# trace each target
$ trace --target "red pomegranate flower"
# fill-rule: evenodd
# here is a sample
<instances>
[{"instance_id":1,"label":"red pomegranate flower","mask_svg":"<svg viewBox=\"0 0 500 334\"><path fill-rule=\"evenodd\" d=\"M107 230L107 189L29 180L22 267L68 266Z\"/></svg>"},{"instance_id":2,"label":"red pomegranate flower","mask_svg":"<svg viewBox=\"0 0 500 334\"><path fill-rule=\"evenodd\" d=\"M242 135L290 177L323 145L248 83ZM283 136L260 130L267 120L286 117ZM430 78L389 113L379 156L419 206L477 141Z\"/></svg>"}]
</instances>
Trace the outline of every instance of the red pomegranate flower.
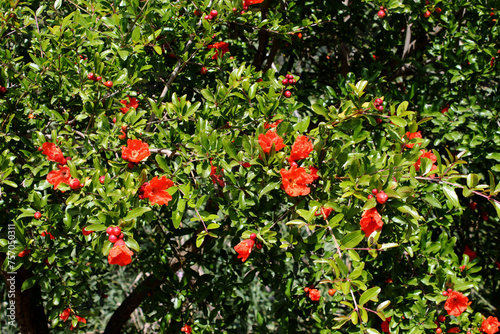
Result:
<instances>
[{"instance_id":1,"label":"red pomegranate flower","mask_svg":"<svg viewBox=\"0 0 500 334\"><path fill-rule=\"evenodd\" d=\"M172 197L166 190L174 185L173 181L163 176L159 179L156 175L144 188L144 192L143 197L145 198L149 198L150 202L161 205L165 204L166 206L171 199L172 201Z\"/></svg>"},{"instance_id":2,"label":"red pomegranate flower","mask_svg":"<svg viewBox=\"0 0 500 334\"><path fill-rule=\"evenodd\" d=\"M206 46L210 49L214 48L215 50L216 48L215 53L212 57L212 59L217 59L219 56L219 50L220 50L222 54L221 56L222 56L226 53L229 52L229 47L228 49L229 44L225 42L219 42Z\"/></svg>"},{"instance_id":3,"label":"red pomegranate flower","mask_svg":"<svg viewBox=\"0 0 500 334\"><path fill-rule=\"evenodd\" d=\"M494 317L490 316L486 319L484 319L481 325L480 330L483 332L487 334L494 334L498 332L499 331L500 323L497 317Z\"/></svg>"},{"instance_id":4,"label":"red pomegranate flower","mask_svg":"<svg viewBox=\"0 0 500 334\"><path fill-rule=\"evenodd\" d=\"M381 327L382 331L386 333L390 333L389 326L391 319L391 317L387 317L386 320L381 323Z\"/></svg>"},{"instance_id":5,"label":"red pomegranate flower","mask_svg":"<svg viewBox=\"0 0 500 334\"><path fill-rule=\"evenodd\" d=\"M265 0L244 0L244 6L247 6L255 4L259 4L263 2Z\"/></svg>"},{"instance_id":6,"label":"red pomegranate flower","mask_svg":"<svg viewBox=\"0 0 500 334\"><path fill-rule=\"evenodd\" d=\"M120 103L124 105L125 107L120 108L120 111L124 114L131 108L137 109L138 107L138 102L136 98L131 97L127 95L128 98L130 102L129 102L126 100L120 100Z\"/></svg>"},{"instance_id":7,"label":"red pomegranate flower","mask_svg":"<svg viewBox=\"0 0 500 334\"><path fill-rule=\"evenodd\" d=\"M363 213L360 223L361 227L361 230L365 232L365 236L368 237L376 230L380 230L383 226L383 222L380 215L375 207L371 209L367 210Z\"/></svg>"},{"instance_id":8,"label":"red pomegranate flower","mask_svg":"<svg viewBox=\"0 0 500 334\"><path fill-rule=\"evenodd\" d=\"M410 141L415 138L422 138L421 132L419 131L418 131L414 133L406 132L406 136L408 139L408 141ZM414 144L406 144L405 146L408 148L413 148L414 146Z\"/></svg>"},{"instance_id":9,"label":"red pomegranate flower","mask_svg":"<svg viewBox=\"0 0 500 334\"><path fill-rule=\"evenodd\" d=\"M444 307L450 316L451 315L458 317L459 316L464 312L469 304L468 302L468 298L462 294L458 292L454 291L448 293L448 298L446 302Z\"/></svg>"},{"instance_id":10,"label":"red pomegranate flower","mask_svg":"<svg viewBox=\"0 0 500 334\"><path fill-rule=\"evenodd\" d=\"M312 143L310 142L306 136L299 136L293 144L291 154L288 160L291 162L307 158L314 148Z\"/></svg>"},{"instance_id":11,"label":"red pomegranate flower","mask_svg":"<svg viewBox=\"0 0 500 334\"><path fill-rule=\"evenodd\" d=\"M237 258L241 258L242 262L245 262L248 258L252 250L255 243L255 238L249 238L251 239L246 239L242 241L234 247L235 251L239 254Z\"/></svg>"},{"instance_id":12,"label":"red pomegranate flower","mask_svg":"<svg viewBox=\"0 0 500 334\"><path fill-rule=\"evenodd\" d=\"M421 155L417 161L414 165L417 171L419 171L421 162L421 158L426 158L430 159L434 164L437 160L436 156L430 151L421 150ZM433 165L434 166L430 169L433 170L434 170L438 167Z\"/></svg>"},{"instance_id":13,"label":"red pomegranate flower","mask_svg":"<svg viewBox=\"0 0 500 334\"><path fill-rule=\"evenodd\" d=\"M217 167L213 165L212 161L210 161L211 167L211 173L210 175L212 179L213 184L215 185L216 183L221 187L223 188L225 185L223 178L222 180L222 175L224 171L225 170L221 169L221 175L216 174L217 168Z\"/></svg>"},{"instance_id":14,"label":"red pomegranate flower","mask_svg":"<svg viewBox=\"0 0 500 334\"><path fill-rule=\"evenodd\" d=\"M313 301L319 301L321 297L320 292L318 289L309 289L308 294L309 294L309 298Z\"/></svg>"},{"instance_id":15,"label":"red pomegranate flower","mask_svg":"<svg viewBox=\"0 0 500 334\"><path fill-rule=\"evenodd\" d=\"M319 177L317 173L318 169L312 166L309 167L309 172L312 177L313 177L313 181L317 180Z\"/></svg>"},{"instance_id":16,"label":"red pomegranate flower","mask_svg":"<svg viewBox=\"0 0 500 334\"><path fill-rule=\"evenodd\" d=\"M86 319L77 315L76 317L78 321L78 322L82 322L82 323L86 324Z\"/></svg>"},{"instance_id":17,"label":"red pomegranate flower","mask_svg":"<svg viewBox=\"0 0 500 334\"><path fill-rule=\"evenodd\" d=\"M43 231L41 234L42 237L50 236L51 241L52 240L56 238L51 234L51 233L47 231Z\"/></svg>"},{"instance_id":18,"label":"red pomegranate flower","mask_svg":"<svg viewBox=\"0 0 500 334\"><path fill-rule=\"evenodd\" d=\"M144 143L140 140L133 140L129 139L127 142L127 146L122 146L122 158L127 161L137 163L151 155L150 154L149 147L148 143Z\"/></svg>"},{"instance_id":19,"label":"red pomegranate flower","mask_svg":"<svg viewBox=\"0 0 500 334\"><path fill-rule=\"evenodd\" d=\"M448 333L460 333L460 328L458 327L454 327L450 328L447 332Z\"/></svg>"},{"instance_id":20,"label":"red pomegranate flower","mask_svg":"<svg viewBox=\"0 0 500 334\"><path fill-rule=\"evenodd\" d=\"M132 260L131 257L134 253L127 247L123 241L124 240L120 240L116 242L114 246L110 251L108 255L108 261L110 265L117 264L121 266L124 266L130 264Z\"/></svg>"},{"instance_id":21,"label":"red pomegranate flower","mask_svg":"<svg viewBox=\"0 0 500 334\"><path fill-rule=\"evenodd\" d=\"M271 148L274 143L275 146L275 150L276 152L287 146L283 143L283 140L276 132L272 130L268 130L266 134L260 134L258 138L258 141L260 145L265 153L270 153Z\"/></svg>"},{"instance_id":22,"label":"red pomegranate flower","mask_svg":"<svg viewBox=\"0 0 500 334\"><path fill-rule=\"evenodd\" d=\"M310 189L307 185L315 181L315 177L312 175L307 173L304 168L300 167L298 168L293 164L290 169L291 170L281 169L280 173L282 177L282 187L289 196L296 197L302 195L307 195L310 193Z\"/></svg>"},{"instance_id":23,"label":"red pomegranate flower","mask_svg":"<svg viewBox=\"0 0 500 334\"><path fill-rule=\"evenodd\" d=\"M52 161L57 162L63 165L67 162L63 155L62 150L53 143L47 142L45 142L42 146L42 154L46 155L49 161Z\"/></svg>"},{"instance_id":24,"label":"red pomegranate flower","mask_svg":"<svg viewBox=\"0 0 500 334\"><path fill-rule=\"evenodd\" d=\"M71 177L70 169L67 167L63 167L58 170L54 170L50 172L49 173L46 178L47 182L54 185L54 189L57 189L58 185L61 183L69 184Z\"/></svg>"},{"instance_id":25,"label":"red pomegranate flower","mask_svg":"<svg viewBox=\"0 0 500 334\"><path fill-rule=\"evenodd\" d=\"M470 260L471 260L471 261L477 257L477 253L473 251L472 250L468 245L466 245L464 251L464 255L468 255Z\"/></svg>"},{"instance_id":26,"label":"red pomegranate flower","mask_svg":"<svg viewBox=\"0 0 500 334\"><path fill-rule=\"evenodd\" d=\"M327 221L329 216L334 209L329 207L322 207L321 209L321 213L325 221Z\"/></svg>"},{"instance_id":27,"label":"red pomegranate flower","mask_svg":"<svg viewBox=\"0 0 500 334\"><path fill-rule=\"evenodd\" d=\"M271 128L275 128L284 120L277 120L276 122L272 123L268 124L270 123L265 122L264 124L264 128L267 129Z\"/></svg>"},{"instance_id":28,"label":"red pomegranate flower","mask_svg":"<svg viewBox=\"0 0 500 334\"><path fill-rule=\"evenodd\" d=\"M60 318L63 322L67 321L70 315L71 311L71 310L72 309L68 308L66 309L61 313L59 317L60 317Z\"/></svg>"}]
</instances>

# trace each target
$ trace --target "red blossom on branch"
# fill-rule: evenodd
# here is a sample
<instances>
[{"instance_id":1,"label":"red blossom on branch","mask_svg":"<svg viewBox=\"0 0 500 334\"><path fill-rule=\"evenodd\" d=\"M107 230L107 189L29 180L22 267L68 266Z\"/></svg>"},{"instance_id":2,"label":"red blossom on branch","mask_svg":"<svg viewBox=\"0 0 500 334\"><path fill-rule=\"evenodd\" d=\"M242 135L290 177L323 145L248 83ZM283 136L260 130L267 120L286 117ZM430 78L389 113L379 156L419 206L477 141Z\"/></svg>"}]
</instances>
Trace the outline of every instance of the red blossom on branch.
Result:
<instances>
[{"instance_id":1,"label":"red blossom on branch","mask_svg":"<svg viewBox=\"0 0 500 334\"><path fill-rule=\"evenodd\" d=\"M449 315L452 315L457 317L461 315L466 309L469 304L468 299L468 298L461 293L459 292L453 291L448 293L448 298L446 302L445 303L444 309L448 312Z\"/></svg>"},{"instance_id":2,"label":"red blossom on branch","mask_svg":"<svg viewBox=\"0 0 500 334\"><path fill-rule=\"evenodd\" d=\"M129 96L127 94L129 101L125 100L120 100L120 103L124 105L124 107L120 108L120 111L124 114L129 111L130 107L131 108L137 109L139 104L138 103L137 99Z\"/></svg>"},{"instance_id":3,"label":"red blossom on branch","mask_svg":"<svg viewBox=\"0 0 500 334\"><path fill-rule=\"evenodd\" d=\"M59 168L61 169L50 171L46 178L47 182L54 185L54 189L57 189L60 183L69 184L71 177L71 173L69 168L67 167L65 167Z\"/></svg>"},{"instance_id":4,"label":"red blossom on branch","mask_svg":"<svg viewBox=\"0 0 500 334\"><path fill-rule=\"evenodd\" d=\"M307 186L315 180L315 175L307 173L304 168L300 167L298 168L293 164L289 170L281 169L280 173L282 177L282 187L289 196L296 197L301 195L304 196L310 194L310 188Z\"/></svg>"},{"instance_id":5,"label":"red blossom on branch","mask_svg":"<svg viewBox=\"0 0 500 334\"><path fill-rule=\"evenodd\" d=\"M283 143L283 138L278 135L275 131L271 130L270 130L265 134L260 134L258 138L258 141L262 149L265 153L270 153L273 143L275 146L275 150L276 152L287 146Z\"/></svg>"},{"instance_id":6,"label":"red blossom on branch","mask_svg":"<svg viewBox=\"0 0 500 334\"><path fill-rule=\"evenodd\" d=\"M143 192L143 198L148 198L151 203L155 203L161 205L168 205L168 202L172 200L172 197L166 190L174 185L173 181L163 176L159 179L156 175L149 183L144 186Z\"/></svg>"},{"instance_id":7,"label":"red blossom on branch","mask_svg":"<svg viewBox=\"0 0 500 334\"><path fill-rule=\"evenodd\" d=\"M269 123L265 122L264 124L264 128L267 129L271 128L275 128L284 120L277 120L277 121L273 123Z\"/></svg>"},{"instance_id":8,"label":"red blossom on branch","mask_svg":"<svg viewBox=\"0 0 500 334\"><path fill-rule=\"evenodd\" d=\"M293 144L291 154L288 160L291 162L307 158L314 148L312 143L310 142L306 136L299 136Z\"/></svg>"},{"instance_id":9,"label":"red blossom on branch","mask_svg":"<svg viewBox=\"0 0 500 334\"><path fill-rule=\"evenodd\" d=\"M67 321L71 313L71 309L69 308L66 309L61 313L59 317L60 317L60 318L63 322Z\"/></svg>"},{"instance_id":10,"label":"red blossom on branch","mask_svg":"<svg viewBox=\"0 0 500 334\"><path fill-rule=\"evenodd\" d=\"M127 161L137 163L151 155L150 154L149 147L148 143L144 143L140 140L133 140L129 139L127 142L127 146L122 146L122 158Z\"/></svg>"},{"instance_id":11,"label":"red blossom on branch","mask_svg":"<svg viewBox=\"0 0 500 334\"><path fill-rule=\"evenodd\" d=\"M66 160L63 155L62 150L53 143L47 142L45 142L42 146L42 154L46 155L48 160L51 161L57 162L63 165L65 165L67 161Z\"/></svg>"},{"instance_id":12,"label":"red blossom on branch","mask_svg":"<svg viewBox=\"0 0 500 334\"><path fill-rule=\"evenodd\" d=\"M435 155L430 151L421 150L421 155L418 159L416 163L414 165L417 171L419 171L421 162L421 158L426 158L430 159L433 163L437 162L437 159ZM431 169L432 170L436 169L438 167L434 165L433 166Z\"/></svg>"},{"instance_id":13,"label":"red blossom on branch","mask_svg":"<svg viewBox=\"0 0 500 334\"><path fill-rule=\"evenodd\" d=\"M500 323L497 317L494 317L490 316L486 319L484 319L481 325L480 330L483 332L487 334L494 334L498 332L499 331Z\"/></svg>"},{"instance_id":14,"label":"red blossom on branch","mask_svg":"<svg viewBox=\"0 0 500 334\"><path fill-rule=\"evenodd\" d=\"M237 258L241 258L242 262L245 262L248 258L255 244L256 235L252 234L250 238L251 239L246 239L242 241L234 247L235 251L239 254Z\"/></svg>"},{"instance_id":15,"label":"red blossom on branch","mask_svg":"<svg viewBox=\"0 0 500 334\"><path fill-rule=\"evenodd\" d=\"M207 48L212 49L212 48L215 49L215 53L212 57L212 59L217 59L219 56L219 49L222 54L221 57L224 56L225 53L229 52L229 47L228 49L229 44L225 42L216 42L218 43L211 44L207 46Z\"/></svg>"},{"instance_id":16,"label":"red blossom on branch","mask_svg":"<svg viewBox=\"0 0 500 334\"><path fill-rule=\"evenodd\" d=\"M367 210L363 213L360 223L361 227L361 230L365 232L365 236L368 237L376 230L380 230L383 226L383 222L380 215L375 207L371 209Z\"/></svg>"},{"instance_id":17,"label":"red blossom on branch","mask_svg":"<svg viewBox=\"0 0 500 334\"><path fill-rule=\"evenodd\" d=\"M118 240L110 251L108 255L108 261L110 265L117 264L121 266L124 266L130 264L132 260L132 258L131 258L134 253L126 246L124 241L122 240Z\"/></svg>"},{"instance_id":18,"label":"red blossom on branch","mask_svg":"<svg viewBox=\"0 0 500 334\"><path fill-rule=\"evenodd\" d=\"M244 0L244 6L249 6L255 4L259 4L263 2L265 0Z\"/></svg>"},{"instance_id":19,"label":"red blossom on branch","mask_svg":"<svg viewBox=\"0 0 500 334\"><path fill-rule=\"evenodd\" d=\"M419 131L414 133L406 132L406 136L408 140L409 141L410 141L415 138L422 138L421 132ZM414 146L414 144L406 144L405 147L409 148L413 148Z\"/></svg>"}]
</instances>

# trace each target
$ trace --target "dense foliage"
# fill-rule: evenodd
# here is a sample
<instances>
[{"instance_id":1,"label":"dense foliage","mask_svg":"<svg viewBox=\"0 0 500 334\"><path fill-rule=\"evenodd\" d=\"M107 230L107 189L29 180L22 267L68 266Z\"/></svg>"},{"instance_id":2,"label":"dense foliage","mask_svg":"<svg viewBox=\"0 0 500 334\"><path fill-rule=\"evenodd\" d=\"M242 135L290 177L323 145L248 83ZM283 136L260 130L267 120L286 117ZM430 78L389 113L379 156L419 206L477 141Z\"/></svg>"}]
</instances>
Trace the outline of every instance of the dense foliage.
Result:
<instances>
[{"instance_id":1,"label":"dense foliage","mask_svg":"<svg viewBox=\"0 0 500 334\"><path fill-rule=\"evenodd\" d=\"M450 332L494 334L498 331L500 266L498 225L500 178L498 66L500 33L494 1L384 1L178 0L81 0L29 1L11 0L0 2L0 212L0 262L4 279L0 323L6 332L55 333L68 331L170 333L433 333ZM15 321L6 316L14 303Z\"/></svg>"}]
</instances>

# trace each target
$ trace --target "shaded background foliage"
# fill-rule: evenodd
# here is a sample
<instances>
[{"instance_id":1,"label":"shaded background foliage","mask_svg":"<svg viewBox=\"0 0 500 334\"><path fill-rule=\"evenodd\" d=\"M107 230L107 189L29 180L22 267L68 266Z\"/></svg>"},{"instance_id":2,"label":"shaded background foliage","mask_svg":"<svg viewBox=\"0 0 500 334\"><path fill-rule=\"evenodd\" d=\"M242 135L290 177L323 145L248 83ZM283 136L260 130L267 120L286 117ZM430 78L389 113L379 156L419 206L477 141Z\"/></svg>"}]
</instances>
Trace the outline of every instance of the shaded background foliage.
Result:
<instances>
[{"instance_id":1,"label":"shaded background foliage","mask_svg":"<svg viewBox=\"0 0 500 334\"><path fill-rule=\"evenodd\" d=\"M124 325L124 332L178 332L185 323L192 324L195 332L259 333L336 332L340 316L348 316L353 297L344 283L355 268L360 268L355 298L363 293L362 285L380 287L379 301L391 300L384 316L392 316L391 332L435 332L435 318L443 312L441 291L449 287L466 293L473 302L471 311L447 324L477 330L481 314L498 316L498 218L489 195L495 196L500 162L497 105L499 33L495 3L482 1L379 1L264 1L241 13L242 3L226 1L62 1L2 2L0 84L8 89L0 97L1 131L2 251L6 251L7 222L16 223L17 252L30 248L30 256L16 259L16 268L25 268L32 277L23 288L40 289L46 316L53 332L69 330L58 316L69 305L88 320L84 330L118 332L133 310L132 320ZM258 134L265 133L264 122L284 120L276 129L290 148L297 134L306 134L314 138L315 150L303 166L316 165L321 175L308 197L290 198L280 188L279 168L287 168L288 149L265 157L257 142ZM346 234L359 231L359 219L371 188L386 189L392 199L379 209L385 222L380 242L400 245L385 252L345 251L337 265L323 259L334 259L336 239L347 248ZM419 147L403 151L401 139L406 131L416 132L418 123L426 149L436 149L444 163L438 175L451 177L453 168L461 175L477 174L477 183L450 179L484 194L472 197L460 190L455 204L437 179L416 178L410 166L417 160ZM86 186L78 191L56 191L44 179L55 166L36 150L43 142L56 140ZM83 238L81 228L90 225L108 226L120 224L137 256L124 270L108 266L103 255L111 247L103 230ZM177 184L172 203L124 220L132 208L152 207L138 199L136 190L146 179L165 174ZM120 155L120 126L126 124L128 138L140 138L159 151L130 171ZM262 251L255 250L243 265L231 248L248 235L254 230L265 244ZM336 215L327 223L310 218L311 228L285 225L288 221L307 220L305 211L319 209L317 204L333 206ZM338 332L377 332L382 320L372 313L363 325L347 322ZM283 97L281 79L289 72L297 77L290 100ZM139 108L123 115L119 110L128 95L139 98ZM322 301L314 304L302 291L308 285L320 286ZM206 45L227 41L230 52L213 60L214 51ZM112 89L86 78L91 71L114 83ZM211 182L211 161L225 181L225 188ZM479 253L470 264L462 255L466 244ZM415 113L396 112L403 120L391 117L404 100ZM384 96L384 112L377 112L369 102ZM220 12L214 21L203 19L211 8ZM384 20L376 17L380 5L389 9ZM218 228L208 230L200 219L216 222ZM364 90L350 87L360 80L368 81ZM340 290L332 298L325 293L331 286ZM43 211L43 220L31 219L35 211ZM492 192L476 187L480 179ZM56 239L39 236L48 229ZM106 183L100 186L98 177L107 174ZM391 182L390 166L399 184ZM428 9L433 13L428 19L421 15ZM252 162L251 168L242 167L239 162ZM478 202L476 211L468 206L471 201ZM28 321L19 327L35 328ZM371 248L364 239L361 248Z\"/></svg>"}]
</instances>

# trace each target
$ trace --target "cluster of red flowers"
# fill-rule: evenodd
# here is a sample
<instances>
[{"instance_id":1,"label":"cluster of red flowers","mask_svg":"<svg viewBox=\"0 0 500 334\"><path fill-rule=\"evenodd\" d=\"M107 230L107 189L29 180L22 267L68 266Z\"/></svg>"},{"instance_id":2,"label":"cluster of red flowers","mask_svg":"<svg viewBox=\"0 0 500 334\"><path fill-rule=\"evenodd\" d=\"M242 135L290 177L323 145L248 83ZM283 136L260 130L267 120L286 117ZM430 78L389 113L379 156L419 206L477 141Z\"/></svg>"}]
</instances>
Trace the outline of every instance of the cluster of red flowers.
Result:
<instances>
[{"instance_id":1,"label":"cluster of red flowers","mask_svg":"<svg viewBox=\"0 0 500 334\"><path fill-rule=\"evenodd\" d=\"M66 322L70 316L72 312L71 308L67 307L60 315L60 319L64 322ZM76 318L78 322L80 322L86 324L86 319L77 315L75 315ZM75 328L71 323L70 330L72 330Z\"/></svg>"},{"instance_id":2,"label":"cluster of red flowers","mask_svg":"<svg viewBox=\"0 0 500 334\"><path fill-rule=\"evenodd\" d=\"M150 156L149 145L139 140L134 139L134 140L129 139L127 142L127 146L122 146L122 158L127 161L134 163L137 163Z\"/></svg>"},{"instance_id":3,"label":"cluster of red flowers","mask_svg":"<svg viewBox=\"0 0 500 334\"><path fill-rule=\"evenodd\" d=\"M383 227L383 222L380 215L375 207L371 209L367 210L363 213L360 223L362 232L365 232L365 237L369 237L374 231L379 230Z\"/></svg>"},{"instance_id":4,"label":"cluster of red flowers","mask_svg":"<svg viewBox=\"0 0 500 334\"><path fill-rule=\"evenodd\" d=\"M281 169L280 173L282 177L282 187L288 195L295 197L309 194L310 192L308 185L318 179L317 170L315 167L309 167L309 173L302 167L298 167L296 161L307 158L314 148L312 144L306 136L299 136L293 144L291 153L288 160L291 165L290 169ZM273 146L276 152L286 147L281 136L280 136L272 129L265 134L259 134L258 141L262 149L266 153L270 153ZM279 121L275 123L267 127L275 128L280 122Z\"/></svg>"},{"instance_id":5,"label":"cluster of red flowers","mask_svg":"<svg viewBox=\"0 0 500 334\"><path fill-rule=\"evenodd\" d=\"M174 185L173 181L164 176L160 178L156 176L151 180L143 184L138 191L140 199L148 198L151 203L155 203L159 205L168 205L168 202L172 200L172 196L166 190Z\"/></svg>"},{"instance_id":6,"label":"cluster of red flowers","mask_svg":"<svg viewBox=\"0 0 500 334\"><path fill-rule=\"evenodd\" d=\"M124 105L124 107L120 108L120 111L124 114L129 111L130 107L131 108L137 109L139 104L138 103L137 99L129 96L127 94L129 101L125 100L120 100L120 103Z\"/></svg>"},{"instance_id":7,"label":"cluster of red flowers","mask_svg":"<svg viewBox=\"0 0 500 334\"><path fill-rule=\"evenodd\" d=\"M436 168L438 167L434 164L438 161L437 160L436 156L431 152L433 151L427 151L423 149L419 151L421 154L417 161L414 165L417 171L421 170L420 169L421 162L421 158L427 158L431 160L433 164L432 163L431 171L438 169ZM406 132L405 137L410 141L413 139L418 138L422 138L422 135L420 131L418 131L414 133L408 132ZM404 145L407 148L413 148L415 144L411 143L410 145L409 143ZM416 145L420 145L420 142L419 144Z\"/></svg>"},{"instance_id":8,"label":"cluster of red flowers","mask_svg":"<svg viewBox=\"0 0 500 334\"><path fill-rule=\"evenodd\" d=\"M222 53L221 58L225 53L229 52L229 47L228 49L229 44L225 42L216 42L218 43L211 44L206 47L210 49L215 49L215 53L212 57L212 59L217 59L219 56L219 51Z\"/></svg>"},{"instance_id":9,"label":"cluster of red flowers","mask_svg":"<svg viewBox=\"0 0 500 334\"><path fill-rule=\"evenodd\" d=\"M307 295L311 300L312 301L319 301L321 297L320 292L319 290L311 287L311 288L306 287L305 289L304 287L304 293L305 291Z\"/></svg>"},{"instance_id":10,"label":"cluster of red flowers","mask_svg":"<svg viewBox=\"0 0 500 334\"><path fill-rule=\"evenodd\" d=\"M113 247L110 251L108 255L108 261L110 265L117 264L121 266L124 266L130 264L132 260L132 258L131 258L134 253L127 247L124 241L120 239L120 240L116 241Z\"/></svg>"},{"instance_id":11,"label":"cluster of red flowers","mask_svg":"<svg viewBox=\"0 0 500 334\"><path fill-rule=\"evenodd\" d=\"M38 149L45 155L49 161L58 162L57 169L52 171L47 174L46 181L53 185L56 190L61 183L67 184L73 189L77 189L83 186L78 179L73 179L69 168L65 166L67 162L71 158L65 158L62 152L62 150L53 143L46 142Z\"/></svg>"}]
</instances>

